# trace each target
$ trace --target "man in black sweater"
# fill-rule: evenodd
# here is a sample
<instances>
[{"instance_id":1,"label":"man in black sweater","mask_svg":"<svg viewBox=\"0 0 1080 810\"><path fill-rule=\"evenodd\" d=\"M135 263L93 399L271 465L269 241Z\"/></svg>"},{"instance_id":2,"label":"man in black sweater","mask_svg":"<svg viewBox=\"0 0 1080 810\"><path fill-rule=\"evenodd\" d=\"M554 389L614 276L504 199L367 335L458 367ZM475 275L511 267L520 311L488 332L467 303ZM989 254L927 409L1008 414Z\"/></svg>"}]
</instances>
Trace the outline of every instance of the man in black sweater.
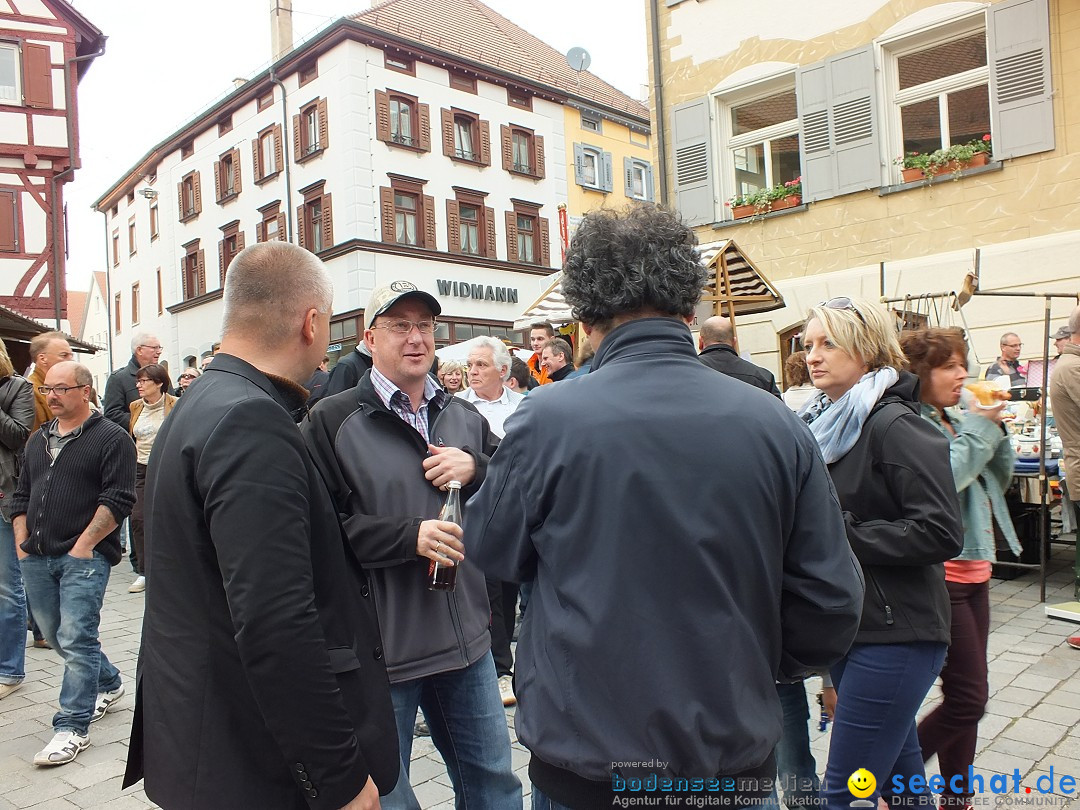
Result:
<instances>
[{"instance_id":1,"label":"man in black sweater","mask_svg":"<svg viewBox=\"0 0 1080 810\"><path fill-rule=\"evenodd\" d=\"M719 316L712 316L701 325L699 336L700 360L707 366L726 375L766 391L780 399L781 395L772 373L740 357L737 348L737 341L729 319Z\"/></svg>"},{"instance_id":2,"label":"man in black sweater","mask_svg":"<svg viewBox=\"0 0 1080 810\"><path fill-rule=\"evenodd\" d=\"M51 366L41 389L55 418L41 426L27 441L22 470L12 503L13 530L28 600L46 639L65 661L59 711L53 717L54 739L34 757L34 765L58 765L70 762L89 744L89 724L104 715L125 692L121 676L102 651L98 635L101 608L111 568L121 560L118 524L129 515L135 499L136 450L128 434L88 406L93 377L84 365L68 361Z\"/></svg>"}]
</instances>

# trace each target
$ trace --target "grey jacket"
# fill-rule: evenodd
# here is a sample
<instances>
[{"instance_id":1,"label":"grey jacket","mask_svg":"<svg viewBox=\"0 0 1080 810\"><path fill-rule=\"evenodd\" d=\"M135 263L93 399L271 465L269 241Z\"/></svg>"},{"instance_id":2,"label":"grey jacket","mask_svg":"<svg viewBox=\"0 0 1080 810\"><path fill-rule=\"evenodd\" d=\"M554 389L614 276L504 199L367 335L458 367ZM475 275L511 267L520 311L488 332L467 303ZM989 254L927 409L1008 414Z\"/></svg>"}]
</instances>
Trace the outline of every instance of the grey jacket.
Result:
<instances>
[{"instance_id":1,"label":"grey jacket","mask_svg":"<svg viewBox=\"0 0 1080 810\"><path fill-rule=\"evenodd\" d=\"M444 496L424 478L422 463L428 450L420 434L384 406L371 384L369 371L354 388L320 400L302 425L303 436L330 490L353 551L368 572L378 609L388 676L393 683L462 668L475 662L490 650L489 606L484 575L468 558L471 539L465 538L467 560L459 568L455 593L431 592L426 587L428 560L415 554L420 521L437 518ZM496 443L485 420L472 405L457 397L447 397L442 406L428 405L431 443L461 448L472 454L477 464L476 478L462 493L465 499L479 488Z\"/></svg>"},{"instance_id":2,"label":"grey jacket","mask_svg":"<svg viewBox=\"0 0 1080 810\"><path fill-rule=\"evenodd\" d=\"M11 500L17 481L21 453L30 433L35 418L35 404L32 387L28 380L16 374L0 382L0 513L6 521L11 521Z\"/></svg>"}]
</instances>

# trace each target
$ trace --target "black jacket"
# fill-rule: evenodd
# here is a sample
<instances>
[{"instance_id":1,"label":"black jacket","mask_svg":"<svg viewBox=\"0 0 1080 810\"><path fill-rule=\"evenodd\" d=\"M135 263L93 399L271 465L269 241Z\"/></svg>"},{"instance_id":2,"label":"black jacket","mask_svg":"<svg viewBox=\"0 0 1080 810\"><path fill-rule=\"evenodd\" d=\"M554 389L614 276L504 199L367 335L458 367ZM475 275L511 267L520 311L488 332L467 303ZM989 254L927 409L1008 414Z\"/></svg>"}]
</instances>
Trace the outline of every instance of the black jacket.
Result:
<instances>
[{"instance_id":1,"label":"black jacket","mask_svg":"<svg viewBox=\"0 0 1080 810\"><path fill-rule=\"evenodd\" d=\"M107 380L103 401L103 412L106 418L118 425L127 432L130 420L129 404L140 398L135 381L136 375L140 367L133 354L127 365L113 372Z\"/></svg>"},{"instance_id":2,"label":"black jacket","mask_svg":"<svg viewBox=\"0 0 1080 810\"><path fill-rule=\"evenodd\" d=\"M372 366L372 356L358 347L339 359L335 366L331 369L329 378L324 385L321 397L327 397L353 388L357 383Z\"/></svg>"},{"instance_id":3,"label":"black jacket","mask_svg":"<svg viewBox=\"0 0 1080 810\"><path fill-rule=\"evenodd\" d=\"M714 344L703 349L699 355L700 361L710 368L766 391L780 399L781 395L772 373L740 357L733 347L725 344Z\"/></svg>"},{"instance_id":4,"label":"black jacket","mask_svg":"<svg viewBox=\"0 0 1080 810\"><path fill-rule=\"evenodd\" d=\"M957 556L963 549L963 525L950 462L948 440L919 415L918 377L903 371L898 382L887 390L863 426L859 440L845 456L828 466L844 513L848 539L864 570L866 593L857 643L895 643L915 641L950 642L951 607L944 579L943 562Z\"/></svg>"},{"instance_id":5,"label":"black jacket","mask_svg":"<svg viewBox=\"0 0 1080 810\"><path fill-rule=\"evenodd\" d=\"M506 433L490 462L485 483L466 509L465 542L489 578L535 582L517 650L518 735L535 756L566 773L611 786L612 762L663 760L662 774L703 777L734 773L763 764L781 735L781 712L774 683L830 666L846 653L856 630L862 597L861 574L843 534L843 519L817 444L799 419L776 398L707 369L698 361L688 326L672 318L647 318L619 325L603 339L587 375L533 390L506 423ZM575 804L552 793L550 782L539 787L562 804Z\"/></svg>"},{"instance_id":6,"label":"black jacket","mask_svg":"<svg viewBox=\"0 0 1080 810\"><path fill-rule=\"evenodd\" d=\"M283 380L273 380L239 358L222 353L176 405L155 440L146 479L147 590L135 712L125 786L145 777L146 796L164 808L339 808L358 795L370 774L383 794L392 789L398 774L399 753L375 608L364 573L345 544L334 507L289 412L303 407L303 390Z\"/></svg>"}]
</instances>

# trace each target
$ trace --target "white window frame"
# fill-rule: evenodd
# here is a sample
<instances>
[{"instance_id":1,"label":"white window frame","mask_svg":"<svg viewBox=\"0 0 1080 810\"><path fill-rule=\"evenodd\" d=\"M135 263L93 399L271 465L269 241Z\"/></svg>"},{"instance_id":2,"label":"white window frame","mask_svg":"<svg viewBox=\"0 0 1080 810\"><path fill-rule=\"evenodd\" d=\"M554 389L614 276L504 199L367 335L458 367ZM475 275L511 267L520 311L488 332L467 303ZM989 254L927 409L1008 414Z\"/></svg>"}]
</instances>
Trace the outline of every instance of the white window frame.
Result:
<instances>
[{"instance_id":1,"label":"white window frame","mask_svg":"<svg viewBox=\"0 0 1080 810\"><path fill-rule=\"evenodd\" d=\"M599 134L602 134L602 117L587 113L582 110L580 123L582 131ZM586 126L587 123L592 126Z\"/></svg>"},{"instance_id":2,"label":"white window frame","mask_svg":"<svg viewBox=\"0 0 1080 810\"><path fill-rule=\"evenodd\" d=\"M629 196L633 199L644 201L648 199L648 175L649 165L642 161L636 159L632 159L631 170L632 176L635 181L640 175L641 185L641 192L640 196L631 192Z\"/></svg>"},{"instance_id":3,"label":"white window frame","mask_svg":"<svg viewBox=\"0 0 1080 810\"><path fill-rule=\"evenodd\" d=\"M900 107L935 97L939 98L939 118L942 129L943 148L949 146L949 127L946 98L949 93L986 84L989 92L989 47L987 65L899 91L899 58L981 32L986 36L987 23L985 10L979 9L948 21L937 21L924 27L875 42L881 74L881 97L884 101L885 165L891 171L887 183L899 183L901 167L892 165L893 159L903 154L904 146Z\"/></svg>"},{"instance_id":4,"label":"white window frame","mask_svg":"<svg viewBox=\"0 0 1080 810\"><path fill-rule=\"evenodd\" d=\"M732 134L733 128L731 118L732 109L789 90L797 94L796 74L792 70L754 82L745 86L731 89L712 95L716 125L715 130L717 147L715 155L719 169L720 200L728 200L736 194L734 154L735 150L760 143L764 143L764 165L767 189L778 183L772 176L772 159L771 140L795 135L801 137L800 122L798 116L793 119L736 136ZM731 215L729 210L723 217L730 220Z\"/></svg>"},{"instance_id":5,"label":"white window frame","mask_svg":"<svg viewBox=\"0 0 1080 810\"><path fill-rule=\"evenodd\" d=\"M22 80L21 49L18 44L10 42L0 42L0 51L6 51L12 53L12 60L14 68L14 99L6 99L0 96L0 104L23 105Z\"/></svg>"},{"instance_id":6,"label":"white window frame","mask_svg":"<svg viewBox=\"0 0 1080 810\"><path fill-rule=\"evenodd\" d=\"M582 187L603 192L603 186L602 182L603 174L603 150L586 144L582 144L583 166ZM594 168L594 178L592 183L586 182L584 178L584 169L590 159L592 160Z\"/></svg>"}]
</instances>

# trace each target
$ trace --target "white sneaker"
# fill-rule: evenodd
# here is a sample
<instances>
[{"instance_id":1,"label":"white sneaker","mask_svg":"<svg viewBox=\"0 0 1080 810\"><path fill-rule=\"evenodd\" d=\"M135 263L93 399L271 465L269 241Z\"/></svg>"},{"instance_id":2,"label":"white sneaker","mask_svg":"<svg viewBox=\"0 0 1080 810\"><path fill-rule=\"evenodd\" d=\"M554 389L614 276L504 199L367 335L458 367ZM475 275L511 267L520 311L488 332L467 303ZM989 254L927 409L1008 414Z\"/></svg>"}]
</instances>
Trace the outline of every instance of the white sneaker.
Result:
<instances>
[{"instance_id":1,"label":"white sneaker","mask_svg":"<svg viewBox=\"0 0 1080 810\"><path fill-rule=\"evenodd\" d=\"M11 694L21 686L23 682L19 682L14 684L0 684L0 700Z\"/></svg>"},{"instance_id":2,"label":"white sneaker","mask_svg":"<svg viewBox=\"0 0 1080 810\"><path fill-rule=\"evenodd\" d=\"M33 764L39 766L45 766L65 764L74 760L79 752L88 747L89 743L89 735L81 736L71 731L60 731L55 734L51 742L34 756Z\"/></svg>"},{"instance_id":3,"label":"white sneaker","mask_svg":"<svg viewBox=\"0 0 1080 810\"><path fill-rule=\"evenodd\" d=\"M125 688L122 683L116 690L109 692L98 694L93 714L90 721L92 723L98 721L108 712L112 710L112 708L116 703L125 693Z\"/></svg>"},{"instance_id":4,"label":"white sneaker","mask_svg":"<svg viewBox=\"0 0 1080 810\"><path fill-rule=\"evenodd\" d=\"M128 588L128 593L140 593L145 591L146 587L146 581L144 576L139 575Z\"/></svg>"},{"instance_id":5,"label":"white sneaker","mask_svg":"<svg viewBox=\"0 0 1080 810\"><path fill-rule=\"evenodd\" d=\"M503 675L498 678L499 691L504 707L512 706L516 704L516 698L514 694L511 675Z\"/></svg>"}]
</instances>

